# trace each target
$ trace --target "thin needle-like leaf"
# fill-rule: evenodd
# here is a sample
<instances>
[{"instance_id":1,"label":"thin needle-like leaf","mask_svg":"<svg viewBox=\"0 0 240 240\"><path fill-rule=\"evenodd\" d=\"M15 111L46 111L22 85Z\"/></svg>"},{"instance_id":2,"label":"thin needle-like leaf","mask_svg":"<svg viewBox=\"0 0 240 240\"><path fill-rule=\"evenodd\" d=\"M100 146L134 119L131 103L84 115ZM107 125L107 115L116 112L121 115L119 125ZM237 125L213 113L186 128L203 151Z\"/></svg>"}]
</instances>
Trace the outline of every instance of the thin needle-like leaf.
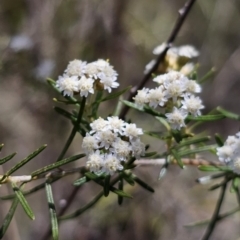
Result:
<instances>
[{"instance_id":1,"label":"thin needle-like leaf","mask_svg":"<svg viewBox=\"0 0 240 240\"><path fill-rule=\"evenodd\" d=\"M52 233L53 240L58 240L59 238L58 222L56 212L53 196L52 192L52 188L50 184L47 181L45 185L45 186L49 210L50 212L51 223Z\"/></svg>"},{"instance_id":2,"label":"thin needle-like leaf","mask_svg":"<svg viewBox=\"0 0 240 240\"><path fill-rule=\"evenodd\" d=\"M8 171L6 172L5 176L9 176L10 175L16 171L27 163L35 157L47 147L46 143L45 145L44 145L32 153L27 157L18 163L12 168Z\"/></svg>"},{"instance_id":3,"label":"thin needle-like leaf","mask_svg":"<svg viewBox=\"0 0 240 240\"><path fill-rule=\"evenodd\" d=\"M12 187L19 201L28 217L32 220L36 219L35 218L34 214L32 210L27 201L23 195L23 194L18 187L13 181L12 183Z\"/></svg>"},{"instance_id":4,"label":"thin needle-like leaf","mask_svg":"<svg viewBox=\"0 0 240 240\"><path fill-rule=\"evenodd\" d=\"M16 154L17 153L13 153L1 159L0 160L0 165L1 165L12 159Z\"/></svg>"},{"instance_id":5,"label":"thin needle-like leaf","mask_svg":"<svg viewBox=\"0 0 240 240\"><path fill-rule=\"evenodd\" d=\"M17 199L16 195L13 201L9 211L4 219L3 224L1 227L0 232L0 239L2 239L6 232L12 219L19 202L18 197Z\"/></svg>"},{"instance_id":6,"label":"thin needle-like leaf","mask_svg":"<svg viewBox=\"0 0 240 240\"><path fill-rule=\"evenodd\" d=\"M46 166L31 173L32 177L37 176L44 173L59 167L61 166L77 160L85 156L85 154L80 154L73 156L59 161L52 164Z\"/></svg>"}]
</instances>

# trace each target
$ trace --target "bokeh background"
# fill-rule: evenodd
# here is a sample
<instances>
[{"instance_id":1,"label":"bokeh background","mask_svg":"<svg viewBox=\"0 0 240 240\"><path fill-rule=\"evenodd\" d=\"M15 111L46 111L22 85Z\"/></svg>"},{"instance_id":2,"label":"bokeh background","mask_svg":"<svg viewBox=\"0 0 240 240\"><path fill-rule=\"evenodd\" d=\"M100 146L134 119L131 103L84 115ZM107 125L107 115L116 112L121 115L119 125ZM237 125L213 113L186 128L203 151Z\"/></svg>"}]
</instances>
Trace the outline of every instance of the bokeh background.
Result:
<instances>
[{"instance_id":1,"label":"bokeh background","mask_svg":"<svg viewBox=\"0 0 240 240\"><path fill-rule=\"evenodd\" d=\"M16 157L0 169L0 174L44 143L48 143L48 148L24 168L18 171L19 174L27 174L36 169L55 161L70 131L72 125L51 109L55 104L52 99L59 96L46 83L45 78L50 77L55 79L62 74L68 62L76 58L92 62L98 58L109 59L119 74L119 80L122 89L127 86L137 84L142 78L145 65L153 58L152 49L167 39L178 16L178 9L182 7L185 1L181 0L114 0L81 0L0 0L0 7L0 142L5 144L1 156L14 152L18 153ZM115 195L103 199L92 209L84 213L81 217L61 223L60 228L61 240L94 239L136 239L140 240L151 239L165 240L170 239L182 240L189 239L200 239L206 226L191 228L183 227L188 223L209 218L213 212L218 192L208 192L208 185L201 186L195 183L195 179L203 174L194 167L189 167L183 171L173 165L161 181L157 181L160 167L146 167L136 170L156 189L154 194L148 193L138 186L125 188L135 199L124 201L123 206L118 206ZM194 6L176 40L176 46L190 44L195 46L201 54L198 60L200 64L199 75L203 76L210 68L215 67L216 73L204 86L203 98L206 106L205 112L219 105L240 114L240 0L198 0ZM41 240L49 224L48 208L44 190L27 197L36 215L36 221L30 221L19 207L4 240ZM239 235L240 214L239 213L219 223L211 239L238 239ZM54 184L53 188L58 211L63 207L64 201L73 188L71 184L76 175ZM211 134L218 132L225 136L233 134L239 130L239 123L225 120L213 125L205 125L204 129ZM90 200L99 189L95 184L86 184L79 192L69 212L82 206ZM160 127L150 119L131 110L130 115L141 127L152 130ZM230 210L237 205L234 194L227 194L223 210ZM81 139L78 135L67 156L81 152ZM0 220L2 221L11 203L0 201ZM101 108L102 116L106 116L116 103L108 103ZM1 196L11 193L11 189L3 185L0 189ZM154 140L146 137L145 141L154 144ZM160 149L159 145L153 145L152 149ZM27 188L32 186L36 183L29 183ZM80 163L84 165L84 160Z\"/></svg>"}]
</instances>

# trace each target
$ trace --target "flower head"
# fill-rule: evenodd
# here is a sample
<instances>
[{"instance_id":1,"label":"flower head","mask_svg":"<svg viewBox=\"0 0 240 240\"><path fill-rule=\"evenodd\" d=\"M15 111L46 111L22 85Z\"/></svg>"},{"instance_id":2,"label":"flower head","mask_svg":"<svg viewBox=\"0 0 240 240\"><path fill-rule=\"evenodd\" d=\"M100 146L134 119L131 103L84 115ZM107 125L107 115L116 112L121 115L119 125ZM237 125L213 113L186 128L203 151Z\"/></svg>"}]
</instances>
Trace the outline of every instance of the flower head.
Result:
<instances>
[{"instance_id":1,"label":"flower head","mask_svg":"<svg viewBox=\"0 0 240 240\"><path fill-rule=\"evenodd\" d=\"M187 95L185 96L183 101L181 101L182 105L182 108L186 110L188 112L194 116L200 116L201 114L200 110L204 108L203 104L202 106L202 100L198 97L196 97L192 95L189 96Z\"/></svg>"},{"instance_id":2,"label":"flower head","mask_svg":"<svg viewBox=\"0 0 240 240\"><path fill-rule=\"evenodd\" d=\"M93 85L94 81L92 78L87 78L84 76L82 76L80 80L78 82L78 88L80 92L80 95L86 97L87 97L89 93L94 93Z\"/></svg>"},{"instance_id":3,"label":"flower head","mask_svg":"<svg viewBox=\"0 0 240 240\"><path fill-rule=\"evenodd\" d=\"M85 72L85 68L87 63L80 60L75 59L75 60L69 62L69 63L66 70L65 69L65 73L69 76L75 76L82 77Z\"/></svg>"},{"instance_id":4,"label":"flower head","mask_svg":"<svg viewBox=\"0 0 240 240\"><path fill-rule=\"evenodd\" d=\"M185 127L185 123L184 121L187 116L187 112L183 109L179 109L175 107L174 108L172 113L168 113L166 114L167 120L170 124L173 129L177 129L179 130L183 127Z\"/></svg>"},{"instance_id":5,"label":"flower head","mask_svg":"<svg viewBox=\"0 0 240 240\"><path fill-rule=\"evenodd\" d=\"M56 82L56 87L59 88L60 91L63 91L63 95L66 96L73 96L74 92L78 92L78 78L77 76L73 76L69 77L68 75L62 75L64 76L59 76L58 80Z\"/></svg>"},{"instance_id":6,"label":"flower head","mask_svg":"<svg viewBox=\"0 0 240 240\"><path fill-rule=\"evenodd\" d=\"M138 90L137 95L134 97L133 98L135 101L136 105L140 106L138 107L143 107L144 105L144 104L148 103L149 99L148 98L149 89L147 88L143 88L142 90Z\"/></svg>"}]
</instances>

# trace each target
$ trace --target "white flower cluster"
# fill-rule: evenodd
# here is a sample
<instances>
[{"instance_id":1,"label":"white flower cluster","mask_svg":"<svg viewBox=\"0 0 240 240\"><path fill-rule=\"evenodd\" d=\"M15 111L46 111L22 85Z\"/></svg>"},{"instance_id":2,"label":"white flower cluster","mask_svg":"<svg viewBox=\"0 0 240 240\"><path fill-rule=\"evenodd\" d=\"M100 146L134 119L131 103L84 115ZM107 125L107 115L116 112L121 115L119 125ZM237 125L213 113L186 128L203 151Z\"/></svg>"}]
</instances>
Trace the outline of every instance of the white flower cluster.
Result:
<instances>
[{"instance_id":1,"label":"white flower cluster","mask_svg":"<svg viewBox=\"0 0 240 240\"><path fill-rule=\"evenodd\" d=\"M83 139L82 147L87 155L87 161L86 165L92 172L97 173L104 173L112 175L117 171L123 169L122 162L125 162L128 158L130 156L137 158L144 155L145 151L145 145L141 141L139 135L143 134L142 128L137 128L136 124L131 123L127 123L115 116L112 117L108 117L106 121L105 119L99 118L90 124L92 129Z\"/></svg>"},{"instance_id":2,"label":"white flower cluster","mask_svg":"<svg viewBox=\"0 0 240 240\"><path fill-rule=\"evenodd\" d=\"M234 136L229 136L222 147L217 148L217 154L219 158L220 161L223 162L232 168L233 171L239 174L240 174L240 132L239 132Z\"/></svg>"},{"instance_id":3,"label":"white flower cluster","mask_svg":"<svg viewBox=\"0 0 240 240\"><path fill-rule=\"evenodd\" d=\"M165 59L164 67L163 67L165 72L168 72L174 70L179 71L183 74L187 76L188 75L194 70L195 64L189 61L194 58L199 56L199 52L193 46L189 45L185 45L183 46L177 47L173 47L168 50L166 54ZM166 47L166 43L164 43L154 48L153 53L154 55L158 55L162 53ZM148 73L156 62L156 60L152 60L146 65L144 73ZM162 70L160 66L160 73L161 71Z\"/></svg>"},{"instance_id":4,"label":"white flower cluster","mask_svg":"<svg viewBox=\"0 0 240 240\"><path fill-rule=\"evenodd\" d=\"M172 113L166 113L167 119L173 129L179 129L185 126L184 121L188 114L195 116L201 115L200 110L204 108L202 104L202 100L193 94L201 92L201 86L193 80L189 80L186 76L179 72L175 71L172 71L166 74L159 75L152 80L160 85L154 89L150 89L146 88L139 90L137 94L134 98L135 102L139 107L143 107L144 104L149 104L149 106L155 108L159 106L163 107L167 105L173 105Z\"/></svg>"},{"instance_id":5,"label":"white flower cluster","mask_svg":"<svg viewBox=\"0 0 240 240\"><path fill-rule=\"evenodd\" d=\"M70 61L65 71L64 72L63 76L59 76L58 81L57 79L56 85L59 89L59 90L63 92L63 95L71 96L75 93L80 93L80 97L81 96L87 97L89 93L93 94L95 87L95 83L99 83L102 84L102 88L108 90L109 94L112 90L112 88L117 88L120 83L116 82L118 74L108 62L104 60L100 59L90 63L84 62L80 60L76 60Z\"/></svg>"}]
</instances>

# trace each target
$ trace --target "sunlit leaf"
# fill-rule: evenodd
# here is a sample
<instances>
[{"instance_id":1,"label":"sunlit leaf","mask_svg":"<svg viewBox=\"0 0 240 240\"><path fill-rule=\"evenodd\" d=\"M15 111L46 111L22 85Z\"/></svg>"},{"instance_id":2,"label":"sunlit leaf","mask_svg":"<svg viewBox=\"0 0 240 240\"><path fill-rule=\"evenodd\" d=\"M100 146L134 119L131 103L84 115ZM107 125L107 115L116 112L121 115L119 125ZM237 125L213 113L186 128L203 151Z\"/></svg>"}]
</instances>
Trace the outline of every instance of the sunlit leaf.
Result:
<instances>
[{"instance_id":1,"label":"sunlit leaf","mask_svg":"<svg viewBox=\"0 0 240 240\"><path fill-rule=\"evenodd\" d=\"M118 92L109 94L108 93L107 97L104 98L98 101L103 102L109 100L114 99L120 96L126 92L130 89L131 89L131 86L128 87Z\"/></svg>"},{"instance_id":2,"label":"sunlit leaf","mask_svg":"<svg viewBox=\"0 0 240 240\"><path fill-rule=\"evenodd\" d=\"M216 149L217 145L213 144L214 145L209 145L201 147L198 147L194 149L190 149L184 150L178 152L178 155L181 157L189 155L194 154L201 152L207 151L211 151Z\"/></svg>"},{"instance_id":3,"label":"sunlit leaf","mask_svg":"<svg viewBox=\"0 0 240 240\"><path fill-rule=\"evenodd\" d=\"M232 171L229 167L225 166L220 166L206 165L202 165L198 167L199 170L209 172L224 171Z\"/></svg>"}]
</instances>

